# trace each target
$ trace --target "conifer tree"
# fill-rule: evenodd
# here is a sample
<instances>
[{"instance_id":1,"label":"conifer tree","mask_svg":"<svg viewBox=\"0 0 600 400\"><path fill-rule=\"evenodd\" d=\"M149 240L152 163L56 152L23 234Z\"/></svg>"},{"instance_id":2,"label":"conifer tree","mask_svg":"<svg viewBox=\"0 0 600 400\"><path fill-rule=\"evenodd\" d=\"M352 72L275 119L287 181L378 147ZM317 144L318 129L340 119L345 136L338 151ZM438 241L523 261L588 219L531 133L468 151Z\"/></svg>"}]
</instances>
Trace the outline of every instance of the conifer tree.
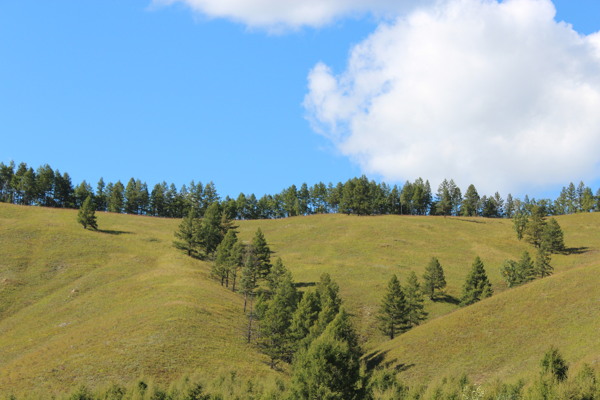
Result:
<instances>
[{"instance_id":1,"label":"conifer tree","mask_svg":"<svg viewBox=\"0 0 600 400\"><path fill-rule=\"evenodd\" d=\"M424 290L431 300L433 300L435 296L436 290L442 290L446 285L445 277L443 269L437 258L433 257L427 266L425 272L423 276L424 282Z\"/></svg>"},{"instance_id":2,"label":"conifer tree","mask_svg":"<svg viewBox=\"0 0 600 400\"><path fill-rule=\"evenodd\" d=\"M532 207L531 218L527 221L524 233L524 235L527 241L535 247L538 248L541 246L544 239L544 232L546 228L546 222L544 219L543 210L537 206Z\"/></svg>"},{"instance_id":3,"label":"conifer tree","mask_svg":"<svg viewBox=\"0 0 600 400\"><path fill-rule=\"evenodd\" d=\"M507 283L509 287L513 287L521 284L521 273L519 265L516 261L512 260L505 260L502 268L501 273L504 279Z\"/></svg>"},{"instance_id":4,"label":"conifer tree","mask_svg":"<svg viewBox=\"0 0 600 400\"><path fill-rule=\"evenodd\" d=\"M93 197L93 194L91 186L84 180L74 189L74 196L75 206L77 207L81 207L83 203L87 198L88 197Z\"/></svg>"},{"instance_id":5,"label":"conifer tree","mask_svg":"<svg viewBox=\"0 0 600 400\"><path fill-rule=\"evenodd\" d=\"M361 350L358 344L357 336L349 320L349 315L341 309L336 317L322 334L310 344L307 350L298 355L294 363L291 392L294 399L347 400L359 399L364 397L361 388L360 363Z\"/></svg>"},{"instance_id":6,"label":"conifer tree","mask_svg":"<svg viewBox=\"0 0 600 400\"><path fill-rule=\"evenodd\" d=\"M261 351L270 357L270 367L274 369L279 361L284 361L291 362L294 349L291 335L289 330L293 314L297 305L297 292L290 275L286 273L278 283L273 298L267 302L266 310L262 315L260 322L258 344Z\"/></svg>"},{"instance_id":7,"label":"conifer tree","mask_svg":"<svg viewBox=\"0 0 600 400\"><path fill-rule=\"evenodd\" d=\"M38 204L49 207L54 206L53 192L54 182L55 177L54 172L49 165L45 164L37 169L36 174L37 178L36 180L37 190ZM84 198L80 204L86 199Z\"/></svg>"},{"instance_id":8,"label":"conifer tree","mask_svg":"<svg viewBox=\"0 0 600 400\"><path fill-rule=\"evenodd\" d=\"M282 259L278 257L272 267L269 273L266 278L267 284L271 293L275 293L276 289L279 285L281 281L289 277L291 280L291 274L284 265Z\"/></svg>"},{"instance_id":9,"label":"conifer tree","mask_svg":"<svg viewBox=\"0 0 600 400\"><path fill-rule=\"evenodd\" d=\"M180 223L178 231L175 232L175 237L180 240L172 242L177 249L184 250L188 256L195 257L199 256L198 250L199 242L199 223L196 217L195 209L191 208L187 215Z\"/></svg>"},{"instance_id":10,"label":"conifer tree","mask_svg":"<svg viewBox=\"0 0 600 400\"><path fill-rule=\"evenodd\" d=\"M200 243L203 251L206 257L212 256L221 242L224 236L221 226L221 212L219 204L215 202L209 205L205 212L200 224L199 231Z\"/></svg>"},{"instance_id":11,"label":"conifer tree","mask_svg":"<svg viewBox=\"0 0 600 400\"><path fill-rule=\"evenodd\" d=\"M102 177L98 180L95 198L96 208L99 211L106 211L107 203L105 187L105 183Z\"/></svg>"},{"instance_id":12,"label":"conifer tree","mask_svg":"<svg viewBox=\"0 0 600 400\"><path fill-rule=\"evenodd\" d=\"M408 310L405 296L398 279L394 274L388 283L387 291L383 299L379 310L378 319L380 323L380 328L384 334L389 335L390 339L394 339L395 335L406 331L409 327Z\"/></svg>"},{"instance_id":13,"label":"conifer tree","mask_svg":"<svg viewBox=\"0 0 600 400\"><path fill-rule=\"evenodd\" d=\"M259 278L266 278L270 271L271 267L270 257L271 255L271 251L262 232L260 228L258 228L252 241L249 251L253 253Z\"/></svg>"},{"instance_id":14,"label":"conifer tree","mask_svg":"<svg viewBox=\"0 0 600 400\"><path fill-rule=\"evenodd\" d=\"M290 328L290 335L293 341L295 349L304 348L308 346L310 339L308 339L312 329L316 324L318 320L320 310L321 310L319 298L315 291L309 289L302 297L292 317Z\"/></svg>"},{"instance_id":15,"label":"conifer tree","mask_svg":"<svg viewBox=\"0 0 600 400\"><path fill-rule=\"evenodd\" d=\"M567 379L567 373L569 368L567 363L560 353L557 348L551 347L545 354L542 360L541 359L542 374L547 374L551 376L554 381L561 382Z\"/></svg>"},{"instance_id":16,"label":"conifer tree","mask_svg":"<svg viewBox=\"0 0 600 400\"><path fill-rule=\"evenodd\" d=\"M564 235L562 230L555 218L550 218L547 222L543 228L542 236L541 240L540 247L544 247L548 252L553 253L558 253L563 252L565 248L564 241Z\"/></svg>"},{"instance_id":17,"label":"conifer tree","mask_svg":"<svg viewBox=\"0 0 600 400\"><path fill-rule=\"evenodd\" d=\"M462 203L461 212L465 217L473 217L477 216L477 206L479 203L479 193L477 193L477 189L475 189L475 185L470 184L467 190L465 196Z\"/></svg>"},{"instance_id":18,"label":"conifer tree","mask_svg":"<svg viewBox=\"0 0 600 400\"><path fill-rule=\"evenodd\" d=\"M338 313L341 307L342 301L339 295L339 287L337 283L332 280L329 274L325 273L320 276L320 281L317 286L316 291L319 301L319 305L320 309L317 321L311 333L312 338L317 336L323 332L328 324L333 320Z\"/></svg>"},{"instance_id":19,"label":"conifer tree","mask_svg":"<svg viewBox=\"0 0 600 400\"><path fill-rule=\"evenodd\" d=\"M533 280L535 276L535 271L534 264L528 251L524 251L520 260L519 263L521 279L521 283L525 283Z\"/></svg>"},{"instance_id":20,"label":"conifer tree","mask_svg":"<svg viewBox=\"0 0 600 400\"><path fill-rule=\"evenodd\" d=\"M253 322L255 318L255 314L253 308L253 301L256 290L258 286L258 272L256 267L257 265L254 254L250 251L247 251L245 259L241 272L241 277L240 281L241 291L244 296L244 305L243 309L245 314L249 307L249 311L247 314L248 320L248 324L246 336L247 343L251 342L253 330Z\"/></svg>"},{"instance_id":21,"label":"conifer tree","mask_svg":"<svg viewBox=\"0 0 600 400\"><path fill-rule=\"evenodd\" d=\"M407 314L408 324L412 327L419 325L423 321L425 320L428 314L424 310L424 296L416 274L412 270L407 280L407 282L404 288L404 292L407 306Z\"/></svg>"},{"instance_id":22,"label":"conifer tree","mask_svg":"<svg viewBox=\"0 0 600 400\"><path fill-rule=\"evenodd\" d=\"M446 216L451 214L453 208L452 197L452 189L448 181L445 178L438 188L437 196L436 209L436 214Z\"/></svg>"},{"instance_id":23,"label":"conifer tree","mask_svg":"<svg viewBox=\"0 0 600 400\"><path fill-rule=\"evenodd\" d=\"M541 278L543 278L551 275L553 271L553 267L550 264L551 258L549 252L543 247L538 248L534 269L535 275Z\"/></svg>"},{"instance_id":24,"label":"conifer tree","mask_svg":"<svg viewBox=\"0 0 600 400\"><path fill-rule=\"evenodd\" d=\"M513 287L530 281L534 279L536 275L535 266L528 252L526 250L522 255L519 263L511 260L506 260L504 264L501 272L509 287Z\"/></svg>"},{"instance_id":25,"label":"conifer tree","mask_svg":"<svg viewBox=\"0 0 600 400\"><path fill-rule=\"evenodd\" d=\"M110 185L110 189L108 195L108 211L111 212L120 213L123 211L124 197L124 191L125 189L123 185L119 180L114 185Z\"/></svg>"},{"instance_id":26,"label":"conifer tree","mask_svg":"<svg viewBox=\"0 0 600 400\"><path fill-rule=\"evenodd\" d=\"M222 285L229 287L229 278L231 270L236 263L233 252L234 246L238 241L236 232L233 230L229 230L219 245L217 246L215 260L213 267L213 275L220 279Z\"/></svg>"},{"instance_id":27,"label":"conifer tree","mask_svg":"<svg viewBox=\"0 0 600 400\"><path fill-rule=\"evenodd\" d=\"M476 257L471 271L467 277L463 290L463 295L460 304L464 306L472 304L485 298L490 297L493 293L492 287L484 268L484 264L479 257Z\"/></svg>"},{"instance_id":28,"label":"conifer tree","mask_svg":"<svg viewBox=\"0 0 600 400\"><path fill-rule=\"evenodd\" d=\"M239 270L244 266L244 257L246 252L246 248L242 241L237 240L231 250L230 257L230 269L229 273L232 284L231 290L235 292L236 290L236 284Z\"/></svg>"},{"instance_id":29,"label":"conifer tree","mask_svg":"<svg viewBox=\"0 0 600 400\"><path fill-rule=\"evenodd\" d=\"M251 251L247 251L244 260L244 264L241 270L241 277L240 281L241 291L244 296L244 312L246 312L248 300L253 298L255 291L258 286L258 275L257 264L255 260L255 255Z\"/></svg>"},{"instance_id":30,"label":"conifer tree","mask_svg":"<svg viewBox=\"0 0 600 400\"><path fill-rule=\"evenodd\" d=\"M523 213L519 211L514 212L513 221L513 226L517 235L518 240L522 240L523 236L524 236L528 221L528 220L527 216Z\"/></svg>"},{"instance_id":31,"label":"conifer tree","mask_svg":"<svg viewBox=\"0 0 600 400\"><path fill-rule=\"evenodd\" d=\"M90 228L94 230L98 229L95 213L95 207L92 201L91 196L88 196L84 201L78 213L77 220L82 225L84 229Z\"/></svg>"}]
</instances>

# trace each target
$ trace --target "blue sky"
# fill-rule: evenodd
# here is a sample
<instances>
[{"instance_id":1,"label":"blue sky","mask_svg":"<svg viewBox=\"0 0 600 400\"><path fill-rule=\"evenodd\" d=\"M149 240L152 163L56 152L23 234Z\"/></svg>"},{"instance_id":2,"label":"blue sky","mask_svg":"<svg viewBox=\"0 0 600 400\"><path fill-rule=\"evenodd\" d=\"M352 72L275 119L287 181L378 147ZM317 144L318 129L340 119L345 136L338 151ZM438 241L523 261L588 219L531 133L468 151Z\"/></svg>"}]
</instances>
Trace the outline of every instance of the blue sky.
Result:
<instances>
[{"instance_id":1,"label":"blue sky","mask_svg":"<svg viewBox=\"0 0 600 400\"><path fill-rule=\"evenodd\" d=\"M0 161L23 161L35 167L45 163L70 173L75 183L85 179L94 185L101 176L107 181L127 180L132 176L153 184L163 180L181 185L190 181L215 182L221 195L237 196L238 192L275 193L292 184L341 181L365 173L372 178L397 183L420 176L431 179L428 171L399 173L387 166L379 168L381 151L365 156L361 151L349 149L346 139L340 140L325 115L329 104L306 105L325 89L310 87L311 77L332 78L342 85L342 74L354 79L347 67L351 50L383 27L412 14L411 9L397 11L383 19L364 10L346 17L347 9L325 21L291 24L285 18L275 15L273 24L263 24L236 14L216 15L200 8L193 0L154 5L151 0L51 1L20 0L0 3ZM558 21L568 21L579 34L587 35L600 30L600 0L574 1L555 1ZM498 180L501 189L541 194L554 191L558 183L548 179L538 182L513 187ZM360 123L345 114L334 118L349 126ZM453 176L464 187L478 178ZM593 184L598 177L592 167L586 177ZM461 154L447 156L460 165ZM316 65L326 66L326 73L319 75ZM343 137L353 137L354 132L346 132ZM595 75L589 80L595 89Z\"/></svg>"}]
</instances>

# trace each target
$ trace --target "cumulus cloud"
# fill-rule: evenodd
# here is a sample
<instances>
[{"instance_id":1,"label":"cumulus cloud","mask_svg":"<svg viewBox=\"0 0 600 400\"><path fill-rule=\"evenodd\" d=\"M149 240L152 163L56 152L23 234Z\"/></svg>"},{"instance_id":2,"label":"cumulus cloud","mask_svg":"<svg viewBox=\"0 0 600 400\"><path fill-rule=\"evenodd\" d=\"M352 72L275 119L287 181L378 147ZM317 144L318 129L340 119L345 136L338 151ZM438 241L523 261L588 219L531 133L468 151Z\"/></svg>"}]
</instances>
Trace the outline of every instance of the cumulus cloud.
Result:
<instances>
[{"instance_id":1,"label":"cumulus cloud","mask_svg":"<svg viewBox=\"0 0 600 400\"><path fill-rule=\"evenodd\" d=\"M329 23L338 18L348 16L370 14L380 16L394 16L406 11L417 5L422 6L433 2L436 0L153 0L153 4L167 4L182 3L199 13L210 18L225 18L240 22L249 26L279 31L299 28L305 26L319 27Z\"/></svg>"},{"instance_id":2,"label":"cumulus cloud","mask_svg":"<svg viewBox=\"0 0 600 400\"><path fill-rule=\"evenodd\" d=\"M587 36L580 35L567 24L555 21L555 9L550 0L451 0L426 9L415 11L390 23L382 24L372 35L352 49L346 71L336 75L324 64L315 65L308 78L309 90L304 102L309 118L317 131L330 139L342 153L356 161L366 173L377 174L390 181L401 181L421 176L438 183L445 178L454 178L461 187L473 183L481 191L515 191L578 180L600 178L600 33Z\"/></svg>"}]
</instances>

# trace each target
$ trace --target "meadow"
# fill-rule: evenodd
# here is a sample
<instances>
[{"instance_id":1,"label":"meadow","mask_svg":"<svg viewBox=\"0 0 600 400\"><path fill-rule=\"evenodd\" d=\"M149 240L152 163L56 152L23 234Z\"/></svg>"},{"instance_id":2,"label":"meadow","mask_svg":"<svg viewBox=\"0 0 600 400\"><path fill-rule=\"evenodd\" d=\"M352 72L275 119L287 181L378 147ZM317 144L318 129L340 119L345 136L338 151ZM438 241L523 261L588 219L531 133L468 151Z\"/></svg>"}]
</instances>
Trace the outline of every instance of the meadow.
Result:
<instances>
[{"instance_id":1,"label":"meadow","mask_svg":"<svg viewBox=\"0 0 600 400\"><path fill-rule=\"evenodd\" d=\"M509 290L499 274L504 259L518 259L524 250L534 251L529 244L517 240L510 220L452 217L314 215L277 220L238 221L241 240L249 241L258 227L262 229L275 257L281 257L301 289L308 289L327 271L339 285L346 309L351 313L370 363L395 367L407 382L431 381L464 372L479 380L525 377L551 344L559 347L573 364L597 363L600 356L598 337L600 218L600 214L579 214L556 217L564 230L568 253L553 256L554 276ZM269 369L265 356L244 341L245 318L241 296L226 289L210 276L211 263L190 258L171 246L179 220L97 212L100 232L83 230L76 222L76 211L0 204L0 388L23 394L32 388L60 392L82 383L96 388L110 382L127 383L145 376L162 383L199 371L214 376L234 370L239 377L285 377L287 373ZM426 323L390 342L376 328L376 313L390 276L396 273L403 283L411 270L420 277L432 256L439 257L448 283L443 300L425 302L429 317ZM457 304L465 278L476 255L481 257L495 292L492 298L461 310Z\"/></svg>"}]
</instances>

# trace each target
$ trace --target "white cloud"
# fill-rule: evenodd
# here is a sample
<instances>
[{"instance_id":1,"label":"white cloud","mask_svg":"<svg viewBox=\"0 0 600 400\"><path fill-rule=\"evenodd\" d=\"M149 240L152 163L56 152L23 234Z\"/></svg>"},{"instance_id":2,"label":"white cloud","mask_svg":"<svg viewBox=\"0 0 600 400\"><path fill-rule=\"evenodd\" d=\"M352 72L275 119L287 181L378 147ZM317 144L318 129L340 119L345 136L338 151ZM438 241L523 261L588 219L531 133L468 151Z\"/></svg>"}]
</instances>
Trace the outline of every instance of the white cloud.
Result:
<instances>
[{"instance_id":1,"label":"white cloud","mask_svg":"<svg viewBox=\"0 0 600 400\"><path fill-rule=\"evenodd\" d=\"M304 103L315 130L332 140L342 153L354 159L366 173L380 174L385 180L400 181L421 176L437 183L446 178L453 178L463 187L473 182L480 191L520 191L534 185L538 187L600 177L600 33L582 37L568 25L554 21L555 9L550 0L507 0L501 3L491 0L453 0L414 12L389 24L382 24L377 31L353 49L345 72L336 76L326 65L318 64L309 75L309 90Z\"/></svg>"},{"instance_id":2,"label":"white cloud","mask_svg":"<svg viewBox=\"0 0 600 400\"><path fill-rule=\"evenodd\" d=\"M406 11L416 5L423 6L436 0L153 0L153 4L167 4L182 3L199 13L210 18L224 18L243 23L251 27L255 27L278 31L282 30L295 29L305 26L319 27L329 23L338 18L351 15L373 14L380 16L394 16Z\"/></svg>"}]
</instances>

